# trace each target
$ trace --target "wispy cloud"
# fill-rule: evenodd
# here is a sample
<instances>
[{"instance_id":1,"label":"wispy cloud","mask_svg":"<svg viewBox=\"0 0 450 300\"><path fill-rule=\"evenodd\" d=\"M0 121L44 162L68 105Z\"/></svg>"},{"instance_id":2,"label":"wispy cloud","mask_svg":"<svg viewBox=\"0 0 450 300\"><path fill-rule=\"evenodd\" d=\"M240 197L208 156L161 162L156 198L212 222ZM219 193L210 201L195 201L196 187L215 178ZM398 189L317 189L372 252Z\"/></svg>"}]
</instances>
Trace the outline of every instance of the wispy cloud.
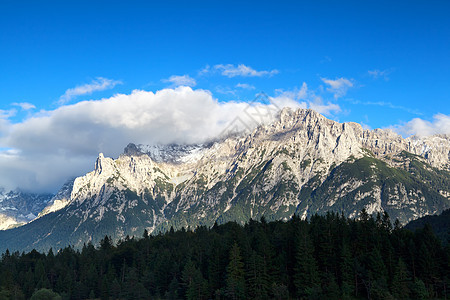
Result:
<instances>
[{"instance_id":1,"label":"wispy cloud","mask_svg":"<svg viewBox=\"0 0 450 300\"><path fill-rule=\"evenodd\" d=\"M12 103L13 106L17 106L21 108L23 110L28 110L35 109L36 107L35 105L27 102L22 102L20 103Z\"/></svg>"},{"instance_id":2,"label":"wispy cloud","mask_svg":"<svg viewBox=\"0 0 450 300\"><path fill-rule=\"evenodd\" d=\"M207 74L211 72L211 68L210 65L207 65L199 71L198 72L198 76L202 76Z\"/></svg>"},{"instance_id":3,"label":"wispy cloud","mask_svg":"<svg viewBox=\"0 0 450 300\"><path fill-rule=\"evenodd\" d=\"M17 112L16 109L5 110L1 110L0 108L0 119L7 119L16 115Z\"/></svg>"},{"instance_id":4,"label":"wispy cloud","mask_svg":"<svg viewBox=\"0 0 450 300\"><path fill-rule=\"evenodd\" d=\"M73 99L78 96L85 95L89 95L97 91L101 91L114 88L117 85L123 83L120 81L114 80L101 77L98 77L90 83L77 86L69 89L61 96L59 100L59 104L65 104L69 102Z\"/></svg>"},{"instance_id":5,"label":"wispy cloud","mask_svg":"<svg viewBox=\"0 0 450 300\"><path fill-rule=\"evenodd\" d=\"M369 70L368 73L373 79L377 79L382 78L387 81L389 80L388 74L389 75L392 71L392 69L388 69L384 70L374 69L376 70Z\"/></svg>"},{"instance_id":6,"label":"wispy cloud","mask_svg":"<svg viewBox=\"0 0 450 300\"><path fill-rule=\"evenodd\" d=\"M322 97L318 95L313 91L308 89L308 85L304 82L299 90L298 88L289 91L277 90L279 95L273 98L284 106L296 107L303 108L309 108L328 116L331 116L341 112L341 107L337 104L329 101L325 102Z\"/></svg>"},{"instance_id":7,"label":"wispy cloud","mask_svg":"<svg viewBox=\"0 0 450 300\"><path fill-rule=\"evenodd\" d=\"M255 88L255 86L245 83L239 83L235 85L237 86L235 87L248 90L254 90Z\"/></svg>"},{"instance_id":8,"label":"wispy cloud","mask_svg":"<svg viewBox=\"0 0 450 300\"><path fill-rule=\"evenodd\" d=\"M413 135L422 136L428 136L436 134L450 134L450 115L447 115L439 113L434 115L432 121L424 120L420 118L415 118L408 122L404 124L393 126L392 129L401 134L405 136Z\"/></svg>"},{"instance_id":9,"label":"wispy cloud","mask_svg":"<svg viewBox=\"0 0 450 300\"><path fill-rule=\"evenodd\" d=\"M364 102L357 100L350 99L349 102L356 105L358 104L365 105L375 106L388 107L388 108L402 110L412 114L419 115L423 115L421 112L416 109L411 108L399 105L396 105L390 102L386 101L366 101Z\"/></svg>"},{"instance_id":10,"label":"wispy cloud","mask_svg":"<svg viewBox=\"0 0 450 300\"><path fill-rule=\"evenodd\" d=\"M332 60L329 56L326 56L319 62L323 64L323 63L327 63L332 61Z\"/></svg>"},{"instance_id":11,"label":"wispy cloud","mask_svg":"<svg viewBox=\"0 0 450 300\"><path fill-rule=\"evenodd\" d=\"M214 66L214 69L220 71L221 75L226 76L230 78L239 76L246 77L253 77L272 76L279 73L279 71L275 69L273 70L268 71L266 70L258 71L250 67L243 64L236 65L230 64L219 64Z\"/></svg>"},{"instance_id":12,"label":"wispy cloud","mask_svg":"<svg viewBox=\"0 0 450 300\"><path fill-rule=\"evenodd\" d=\"M347 92L349 88L353 87L353 81L342 77L332 80L334 79L321 78L321 79L328 87L327 86L327 91L334 94L334 98L337 99L345 95Z\"/></svg>"},{"instance_id":13,"label":"wispy cloud","mask_svg":"<svg viewBox=\"0 0 450 300\"><path fill-rule=\"evenodd\" d=\"M162 81L167 83L171 83L175 86L187 86L194 87L196 84L196 80L188 75L172 75L167 79L163 79Z\"/></svg>"},{"instance_id":14,"label":"wispy cloud","mask_svg":"<svg viewBox=\"0 0 450 300\"><path fill-rule=\"evenodd\" d=\"M226 95L231 95L236 96L236 90L230 88L230 87L218 85L218 86L215 87L215 91L218 93Z\"/></svg>"}]
</instances>

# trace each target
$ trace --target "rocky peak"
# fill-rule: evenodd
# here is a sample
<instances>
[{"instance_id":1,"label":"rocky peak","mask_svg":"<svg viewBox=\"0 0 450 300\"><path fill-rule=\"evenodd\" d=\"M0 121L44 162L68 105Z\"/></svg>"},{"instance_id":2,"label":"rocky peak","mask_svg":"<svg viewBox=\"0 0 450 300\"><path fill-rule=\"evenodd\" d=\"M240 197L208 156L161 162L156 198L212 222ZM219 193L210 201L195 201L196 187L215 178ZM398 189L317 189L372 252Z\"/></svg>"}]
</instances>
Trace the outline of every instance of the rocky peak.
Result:
<instances>
[{"instance_id":1,"label":"rocky peak","mask_svg":"<svg viewBox=\"0 0 450 300\"><path fill-rule=\"evenodd\" d=\"M124 155L131 156L137 156L144 155L138 147L134 144L133 143L129 143L124 149Z\"/></svg>"},{"instance_id":2,"label":"rocky peak","mask_svg":"<svg viewBox=\"0 0 450 300\"><path fill-rule=\"evenodd\" d=\"M114 162L113 159L106 157L105 157L103 153L99 153L98 157L96 161L95 168L95 172L99 175L103 173L101 172L108 171L109 174L109 172L112 171Z\"/></svg>"}]
</instances>

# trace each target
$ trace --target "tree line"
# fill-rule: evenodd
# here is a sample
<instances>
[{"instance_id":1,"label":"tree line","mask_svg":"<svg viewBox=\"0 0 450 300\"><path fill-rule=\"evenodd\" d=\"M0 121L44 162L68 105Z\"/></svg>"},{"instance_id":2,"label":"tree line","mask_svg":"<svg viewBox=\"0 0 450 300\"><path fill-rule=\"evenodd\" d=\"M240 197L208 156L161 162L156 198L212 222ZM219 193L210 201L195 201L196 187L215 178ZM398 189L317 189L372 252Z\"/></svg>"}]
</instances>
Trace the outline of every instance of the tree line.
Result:
<instances>
[{"instance_id":1,"label":"tree line","mask_svg":"<svg viewBox=\"0 0 450 300\"><path fill-rule=\"evenodd\" d=\"M302 220L294 215L290 220L268 222L263 218L259 221L251 220L244 225L231 222L221 225L216 224L211 228L199 227L194 230L189 228L150 236L146 230L141 238L126 237L115 245L107 235L96 247L90 243L78 250L70 246L55 252L51 249L46 253L40 253L34 250L28 253L11 253L7 251L2 255L0 263L0 299L275 299L424 299L447 298L450 282L450 245L443 246L428 225L414 232L400 227L397 221L393 227L387 214L379 214L373 218L362 210L359 220L349 219L335 213L313 216L308 220Z\"/></svg>"}]
</instances>

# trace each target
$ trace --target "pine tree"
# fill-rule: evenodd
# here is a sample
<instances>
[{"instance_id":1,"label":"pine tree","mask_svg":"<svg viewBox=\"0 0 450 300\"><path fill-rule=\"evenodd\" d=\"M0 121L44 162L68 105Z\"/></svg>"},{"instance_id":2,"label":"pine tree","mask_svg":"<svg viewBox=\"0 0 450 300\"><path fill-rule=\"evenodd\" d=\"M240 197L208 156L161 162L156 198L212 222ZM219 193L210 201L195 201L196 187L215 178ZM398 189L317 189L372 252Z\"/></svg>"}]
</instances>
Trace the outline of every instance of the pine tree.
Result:
<instances>
[{"instance_id":1,"label":"pine tree","mask_svg":"<svg viewBox=\"0 0 450 300\"><path fill-rule=\"evenodd\" d=\"M214 238L211 248L211 252L209 256L208 267L208 276L210 288L214 291L221 288L225 278L224 274L226 270L226 258L225 254L226 252L222 250L222 242L217 242Z\"/></svg>"},{"instance_id":2,"label":"pine tree","mask_svg":"<svg viewBox=\"0 0 450 300\"><path fill-rule=\"evenodd\" d=\"M244 266L240 252L240 248L236 242L235 242L232 247L230 251L230 261L227 267L226 292L229 297L234 300L241 299L245 299L245 285L244 270Z\"/></svg>"},{"instance_id":3,"label":"pine tree","mask_svg":"<svg viewBox=\"0 0 450 300\"><path fill-rule=\"evenodd\" d=\"M409 297L410 291L409 287L411 284L411 279L408 273L407 267L403 260L399 258L395 271L392 282L392 292L393 296L399 299L408 299Z\"/></svg>"},{"instance_id":4,"label":"pine tree","mask_svg":"<svg viewBox=\"0 0 450 300\"><path fill-rule=\"evenodd\" d=\"M428 297L428 292L425 285L423 281L419 279L415 279L413 283L411 291L412 291L412 298L421 300L422 299L427 299Z\"/></svg>"},{"instance_id":5,"label":"pine tree","mask_svg":"<svg viewBox=\"0 0 450 300\"><path fill-rule=\"evenodd\" d=\"M389 214L385 211L384 211L382 219L382 226L386 231L390 233L392 230L392 226Z\"/></svg>"},{"instance_id":6,"label":"pine tree","mask_svg":"<svg viewBox=\"0 0 450 300\"><path fill-rule=\"evenodd\" d=\"M354 279L355 275L354 274L353 261L348 245L344 242L341 248L340 262L339 265L340 278L342 294L344 298L348 298L355 295L355 288Z\"/></svg>"},{"instance_id":7,"label":"pine tree","mask_svg":"<svg viewBox=\"0 0 450 300\"><path fill-rule=\"evenodd\" d=\"M173 279L169 285L169 289L168 290L165 294L165 297L169 300L174 300L179 299L179 283L175 275L173 278Z\"/></svg>"},{"instance_id":8,"label":"pine tree","mask_svg":"<svg viewBox=\"0 0 450 300\"><path fill-rule=\"evenodd\" d=\"M103 251L107 251L111 250L113 246L111 238L106 235L105 236L100 242L100 247Z\"/></svg>"},{"instance_id":9,"label":"pine tree","mask_svg":"<svg viewBox=\"0 0 450 300\"><path fill-rule=\"evenodd\" d=\"M31 296L30 300L61 300L61 296L58 294L52 291L53 290L45 289L44 288L37 291Z\"/></svg>"},{"instance_id":10,"label":"pine tree","mask_svg":"<svg viewBox=\"0 0 450 300\"><path fill-rule=\"evenodd\" d=\"M202 275L199 269L195 266L194 262L189 258L183 270L182 275L182 279L186 290L185 294L187 299L204 299L206 291L204 289L204 280Z\"/></svg>"},{"instance_id":11,"label":"pine tree","mask_svg":"<svg viewBox=\"0 0 450 300\"><path fill-rule=\"evenodd\" d=\"M119 299L121 292L121 286L117 278L116 279L115 277L110 286L110 295L112 299Z\"/></svg>"},{"instance_id":12,"label":"pine tree","mask_svg":"<svg viewBox=\"0 0 450 300\"><path fill-rule=\"evenodd\" d=\"M34 281L33 278L33 273L31 267L30 267L25 275L23 289L24 292L26 297L29 298L33 294L35 287ZM63 287L61 285L61 291Z\"/></svg>"},{"instance_id":13,"label":"pine tree","mask_svg":"<svg viewBox=\"0 0 450 300\"><path fill-rule=\"evenodd\" d=\"M267 272L267 268L263 258L255 252L257 251L253 251L249 259L248 264L247 278L248 284L247 283L249 297L253 299L268 299L269 281Z\"/></svg>"},{"instance_id":14,"label":"pine tree","mask_svg":"<svg viewBox=\"0 0 450 300\"><path fill-rule=\"evenodd\" d=\"M36 265L35 276L36 288L39 289L49 289L50 287L50 283L47 276L42 259L39 259Z\"/></svg>"},{"instance_id":15,"label":"pine tree","mask_svg":"<svg viewBox=\"0 0 450 300\"><path fill-rule=\"evenodd\" d=\"M314 251L312 242L310 238L306 224L300 224L300 228L298 235L298 242L296 260L296 268L295 272L294 281L297 291L298 296L307 298L316 295L320 293L320 282L319 273L317 268L317 264L314 255Z\"/></svg>"}]
</instances>

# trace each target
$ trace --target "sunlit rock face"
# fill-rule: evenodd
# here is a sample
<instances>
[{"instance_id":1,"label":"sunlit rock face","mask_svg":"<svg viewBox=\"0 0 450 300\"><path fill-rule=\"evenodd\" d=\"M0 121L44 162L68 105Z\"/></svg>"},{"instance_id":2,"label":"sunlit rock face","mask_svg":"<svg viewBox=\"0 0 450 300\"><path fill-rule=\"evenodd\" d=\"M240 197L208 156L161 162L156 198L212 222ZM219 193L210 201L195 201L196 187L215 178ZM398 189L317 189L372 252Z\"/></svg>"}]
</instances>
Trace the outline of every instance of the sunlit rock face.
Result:
<instances>
[{"instance_id":1,"label":"sunlit rock face","mask_svg":"<svg viewBox=\"0 0 450 300\"><path fill-rule=\"evenodd\" d=\"M31 243L42 248L69 244L79 246L88 241L98 242L106 234L118 240L128 235L141 235L145 228L150 232L166 231L170 228L192 227L232 221L244 222L264 216L269 220L288 219L295 213L305 218L313 214L333 211L355 218L363 208L370 214L387 211L393 219L397 218L403 223L424 215L438 213L449 206L450 185L449 164L450 137L442 135L423 138L413 137L405 139L389 130L363 130L358 123L339 123L328 119L312 110L300 110L283 109L273 123L261 125L251 132L197 145L128 145L116 160L99 154L93 171L66 184L57 195L53 197L39 219L16 230L24 237L23 248ZM64 224L65 235L61 234L58 224ZM31 229L33 238L27 234Z\"/></svg>"}]
</instances>

